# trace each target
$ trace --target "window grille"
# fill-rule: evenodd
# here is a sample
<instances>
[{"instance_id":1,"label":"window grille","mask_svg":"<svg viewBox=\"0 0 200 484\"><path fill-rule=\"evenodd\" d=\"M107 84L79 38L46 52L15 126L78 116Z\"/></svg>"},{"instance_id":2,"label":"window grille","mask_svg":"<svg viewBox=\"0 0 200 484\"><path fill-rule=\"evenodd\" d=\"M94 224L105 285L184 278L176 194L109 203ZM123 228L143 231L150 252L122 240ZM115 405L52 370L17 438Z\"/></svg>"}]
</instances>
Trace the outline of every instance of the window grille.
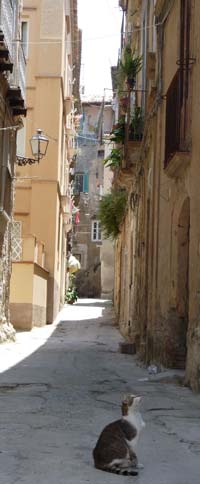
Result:
<instances>
[{"instance_id":1,"label":"window grille","mask_svg":"<svg viewBox=\"0 0 200 484\"><path fill-rule=\"evenodd\" d=\"M22 222L20 221L15 221L13 222L12 231L12 260L15 261L21 261L22 259L22 239L21 235L22 231Z\"/></svg>"}]
</instances>

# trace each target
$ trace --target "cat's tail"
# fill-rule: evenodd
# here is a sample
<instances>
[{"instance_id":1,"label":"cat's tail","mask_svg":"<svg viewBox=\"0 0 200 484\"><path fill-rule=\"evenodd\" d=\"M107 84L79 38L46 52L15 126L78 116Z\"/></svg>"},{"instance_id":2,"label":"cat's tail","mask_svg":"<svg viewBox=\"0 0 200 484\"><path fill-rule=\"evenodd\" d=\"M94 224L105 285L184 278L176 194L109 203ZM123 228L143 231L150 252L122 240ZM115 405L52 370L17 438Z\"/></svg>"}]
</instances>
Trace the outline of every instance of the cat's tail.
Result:
<instances>
[{"instance_id":1,"label":"cat's tail","mask_svg":"<svg viewBox=\"0 0 200 484\"><path fill-rule=\"evenodd\" d=\"M136 476L138 475L138 471L134 469L122 469L112 468L110 469L104 469L106 470L111 473L112 473L125 476Z\"/></svg>"},{"instance_id":2,"label":"cat's tail","mask_svg":"<svg viewBox=\"0 0 200 484\"><path fill-rule=\"evenodd\" d=\"M98 467L99 469L107 472L112 473L119 475L130 476L136 476L138 475L138 471L136 469L132 468L120 468L116 466L112 466L114 467Z\"/></svg>"}]
</instances>

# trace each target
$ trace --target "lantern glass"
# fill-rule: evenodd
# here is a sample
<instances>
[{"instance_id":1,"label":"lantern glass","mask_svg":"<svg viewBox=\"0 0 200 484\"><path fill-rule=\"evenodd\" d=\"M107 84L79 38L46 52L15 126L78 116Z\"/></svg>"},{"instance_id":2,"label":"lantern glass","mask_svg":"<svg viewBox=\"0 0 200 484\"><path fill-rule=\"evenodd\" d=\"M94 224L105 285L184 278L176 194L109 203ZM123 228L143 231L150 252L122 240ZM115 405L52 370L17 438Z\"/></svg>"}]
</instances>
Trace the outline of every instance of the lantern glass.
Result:
<instances>
[{"instance_id":1,"label":"lantern glass","mask_svg":"<svg viewBox=\"0 0 200 484\"><path fill-rule=\"evenodd\" d=\"M32 137L30 141L32 153L35 158L40 159L44 156L45 156L47 151L49 140L43 133L41 129L37 129L37 133L34 135Z\"/></svg>"}]
</instances>

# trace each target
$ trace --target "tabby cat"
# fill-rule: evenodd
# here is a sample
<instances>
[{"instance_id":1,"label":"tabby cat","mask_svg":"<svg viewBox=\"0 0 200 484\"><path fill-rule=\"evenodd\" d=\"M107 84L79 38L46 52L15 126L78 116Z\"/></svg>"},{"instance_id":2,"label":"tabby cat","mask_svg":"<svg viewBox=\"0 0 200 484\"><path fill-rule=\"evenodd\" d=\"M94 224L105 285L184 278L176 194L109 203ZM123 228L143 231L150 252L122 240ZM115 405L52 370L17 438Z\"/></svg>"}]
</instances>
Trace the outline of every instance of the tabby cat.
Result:
<instances>
[{"instance_id":1,"label":"tabby cat","mask_svg":"<svg viewBox=\"0 0 200 484\"><path fill-rule=\"evenodd\" d=\"M134 450L135 446L137 443L140 433L145 424L140 413L139 408L141 396L129 395L122 401L122 418L111 423L104 428L99 438L93 451L94 463L96 468L102 470L122 475L129 475L136 476L138 473L138 468L142 468L142 465L138 464L138 460Z\"/></svg>"}]
</instances>

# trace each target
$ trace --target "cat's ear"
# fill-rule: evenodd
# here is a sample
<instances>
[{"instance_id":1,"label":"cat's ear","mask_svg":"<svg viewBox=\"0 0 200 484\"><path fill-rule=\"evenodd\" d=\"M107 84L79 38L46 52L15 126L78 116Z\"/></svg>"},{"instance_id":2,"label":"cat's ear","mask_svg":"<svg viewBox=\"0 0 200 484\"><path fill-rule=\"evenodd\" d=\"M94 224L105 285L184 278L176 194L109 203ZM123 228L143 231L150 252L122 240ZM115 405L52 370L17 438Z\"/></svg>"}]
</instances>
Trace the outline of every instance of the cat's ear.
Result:
<instances>
[{"instance_id":1,"label":"cat's ear","mask_svg":"<svg viewBox=\"0 0 200 484\"><path fill-rule=\"evenodd\" d=\"M124 416L128 415L128 405L127 396L124 395L122 402L121 408L122 412L123 417Z\"/></svg>"}]
</instances>

